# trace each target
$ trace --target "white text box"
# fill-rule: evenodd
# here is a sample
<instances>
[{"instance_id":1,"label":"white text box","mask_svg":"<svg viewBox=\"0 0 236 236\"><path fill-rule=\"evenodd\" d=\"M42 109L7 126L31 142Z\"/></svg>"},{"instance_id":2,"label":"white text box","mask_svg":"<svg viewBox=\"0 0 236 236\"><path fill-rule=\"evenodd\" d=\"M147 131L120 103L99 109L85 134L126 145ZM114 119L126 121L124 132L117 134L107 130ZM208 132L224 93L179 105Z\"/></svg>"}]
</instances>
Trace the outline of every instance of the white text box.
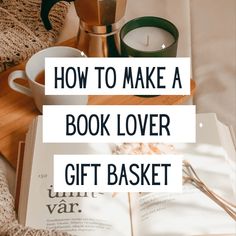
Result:
<instances>
[{"instance_id":1,"label":"white text box","mask_svg":"<svg viewBox=\"0 0 236 236\"><path fill-rule=\"evenodd\" d=\"M46 95L131 95L190 95L190 58L181 58L176 58L45 58L45 76L46 80L45 91Z\"/></svg>"},{"instance_id":2,"label":"white text box","mask_svg":"<svg viewBox=\"0 0 236 236\"><path fill-rule=\"evenodd\" d=\"M182 157L178 155L98 155L54 155L54 191L57 192L182 192Z\"/></svg>"},{"instance_id":3,"label":"white text box","mask_svg":"<svg viewBox=\"0 0 236 236\"><path fill-rule=\"evenodd\" d=\"M176 143L194 143L196 139L196 121L195 106L188 105L164 106L114 106L116 105L108 106L103 105L101 106L74 106L70 105L66 106L49 106L43 106L43 142L50 143L106 143L129 142L140 142L147 143L151 142Z\"/></svg>"}]
</instances>

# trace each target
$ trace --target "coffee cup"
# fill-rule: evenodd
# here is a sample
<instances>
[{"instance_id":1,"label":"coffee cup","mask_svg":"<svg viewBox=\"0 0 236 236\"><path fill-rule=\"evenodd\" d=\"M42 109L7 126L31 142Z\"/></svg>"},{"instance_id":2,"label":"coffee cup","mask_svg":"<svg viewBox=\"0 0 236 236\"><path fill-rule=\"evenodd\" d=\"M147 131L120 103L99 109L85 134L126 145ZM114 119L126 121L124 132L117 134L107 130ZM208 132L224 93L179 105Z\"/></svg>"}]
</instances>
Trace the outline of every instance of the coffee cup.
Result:
<instances>
[{"instance_id":1,"label":"coffee cup","mask_svg":"<svg viewBox=\"0 0 236 236\"><path fill-rule=\"evenodd\" d=\"M42 109L43 105L86 105L88 101L88 96L84 95L65 95L61 96L57 95L45 95L45 85L36 80L38 75L44 71L45 67L45 57L87 57L84 53L77 49L71 47L59 46L54 46L56 47L51 47L40 51L35 54L27 61L26 65L25 70L18 70L11 73L8 78L8 83L11 88L16 91L31 97L33 98L36 106L42 114ZM16 79L24 80L28 81L29 87L27 87L21 84L17 83Z\"/></svg>"}]
</instances>

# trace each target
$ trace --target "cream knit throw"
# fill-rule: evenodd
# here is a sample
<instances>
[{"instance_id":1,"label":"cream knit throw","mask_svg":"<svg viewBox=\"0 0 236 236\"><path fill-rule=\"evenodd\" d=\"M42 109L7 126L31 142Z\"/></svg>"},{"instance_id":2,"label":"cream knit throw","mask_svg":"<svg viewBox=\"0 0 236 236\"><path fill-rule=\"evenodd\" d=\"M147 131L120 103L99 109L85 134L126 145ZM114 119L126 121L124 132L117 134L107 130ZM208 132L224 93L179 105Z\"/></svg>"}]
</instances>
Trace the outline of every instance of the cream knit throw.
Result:
<instances>
[{"instance_id":1,"label":"cream knit throw","mask_svg":"<svg viewBox=\"0 0 236 236\"><path fill-rule=\"evenodd\" d=\"M0 72L7 69L8 67L16 65L30 57L31 55L40 50L54 44L59 33L63 25L67 10L69 4L62 2L55 4L50 13L50 19L53 25L53 29L49 31L45 29L42 22L40 18L40 10L41 0L0 0Z\"/></svg>"},{"instance_id":2,"label":"cream knit throw","mask_svg":"<svg viewBox=\"0 0 236 236\"><path fill-rule=\"evenodd\" d=\"M33 229L19 225L16 219L14 208L14 202L13 198L9 192L8 187L5 176L4 175L0 169L0 236L69 236L69 234L55 231L39 230Z\"/></svg>"}]
</instances>

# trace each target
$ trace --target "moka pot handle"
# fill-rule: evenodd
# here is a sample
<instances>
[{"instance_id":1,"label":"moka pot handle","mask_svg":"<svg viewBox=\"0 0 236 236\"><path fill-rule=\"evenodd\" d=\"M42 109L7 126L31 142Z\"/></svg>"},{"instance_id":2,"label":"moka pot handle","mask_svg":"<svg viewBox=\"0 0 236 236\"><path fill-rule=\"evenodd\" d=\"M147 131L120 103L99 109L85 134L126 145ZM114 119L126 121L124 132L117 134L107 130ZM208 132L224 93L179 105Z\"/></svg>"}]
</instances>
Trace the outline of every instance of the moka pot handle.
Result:
<instances>
[{"instance_id":1,"label":"moka pot handle","mask_svg":"<svg viewBox=\"0 0 236 236\"><path fill-rule=\"evenodd\" d=\"M41 13L40 11L41 18L45 27L47 30L51 30L52 28L51 21L50 23L49 17L49 13L51 9L54 5L55 4L61 1L71 2L75 0L42 0L41 7Z\"/></svg>"}]
</instances>

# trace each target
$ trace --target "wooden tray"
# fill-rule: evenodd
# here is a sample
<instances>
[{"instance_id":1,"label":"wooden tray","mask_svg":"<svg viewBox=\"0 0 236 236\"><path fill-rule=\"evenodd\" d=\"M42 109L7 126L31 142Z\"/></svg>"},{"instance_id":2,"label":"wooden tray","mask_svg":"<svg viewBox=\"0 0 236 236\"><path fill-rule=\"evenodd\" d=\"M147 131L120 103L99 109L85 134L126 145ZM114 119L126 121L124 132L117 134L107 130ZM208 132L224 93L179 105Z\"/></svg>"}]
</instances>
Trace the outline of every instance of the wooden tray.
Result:
<instances>
[{"instance_id":1,"label":"wooden tray","mask_svg":"<svg viewBox=\"0 0 236 236\"><path fill-rule=\"evenodd\" d=\"M0 73L0 152L11 165L16 169L17 157L17 153L19 141L25 140L25 135L28 129L28 127L34 117L40 114L35 107L32 99L26 96L16 92L9 88L7 80L9 74L13 71L25 68L25 62L19 65L9 69L7 71ZM133 96L89 96L89 104L92 105L170 105L181 104L185 102L191 97L189 96L161 96L149 98L144 98ZM59 45L64 45L74 47L75 45L75 38L73 38ZM193 96L196 87L195 82L191 79L191 96Z\"/></svg>"}]
</instances>

